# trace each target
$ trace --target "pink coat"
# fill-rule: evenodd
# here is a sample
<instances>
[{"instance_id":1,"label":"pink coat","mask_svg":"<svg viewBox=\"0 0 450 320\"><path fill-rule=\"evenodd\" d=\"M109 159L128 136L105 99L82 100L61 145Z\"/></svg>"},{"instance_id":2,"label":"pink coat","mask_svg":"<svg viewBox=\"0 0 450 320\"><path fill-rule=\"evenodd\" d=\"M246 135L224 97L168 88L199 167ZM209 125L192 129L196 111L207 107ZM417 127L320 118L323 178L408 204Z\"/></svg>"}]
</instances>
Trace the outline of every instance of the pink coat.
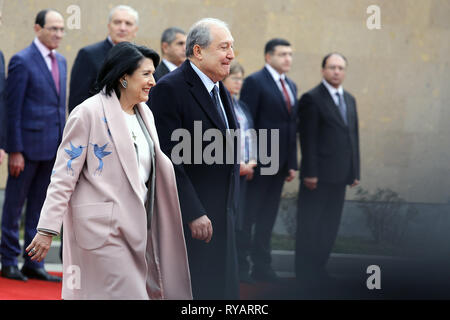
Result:
<instances>
[{"instance_id":1,"label":"pink coat","mask_svg":"<svg viewBox=\"0 0 450 320\"><path fill-rule=\"evenodd\" d=\"M59 147L46 199L41 212L38 228L59 232L62 223L64 227L63 256L63 278L62 299L192 299L190 277L175 177L172 163L160 149L152 113L144 102L138 108L155 146L156 173L155 203L150 233L148 232L146 210L139 196L142 192L139 180L137 157L120 104L114 92L111 97L99 93L85 101L72 112L65 127L62 141ZM97 153L93 152L97 144Z\"/></svg>"}]
</instances>

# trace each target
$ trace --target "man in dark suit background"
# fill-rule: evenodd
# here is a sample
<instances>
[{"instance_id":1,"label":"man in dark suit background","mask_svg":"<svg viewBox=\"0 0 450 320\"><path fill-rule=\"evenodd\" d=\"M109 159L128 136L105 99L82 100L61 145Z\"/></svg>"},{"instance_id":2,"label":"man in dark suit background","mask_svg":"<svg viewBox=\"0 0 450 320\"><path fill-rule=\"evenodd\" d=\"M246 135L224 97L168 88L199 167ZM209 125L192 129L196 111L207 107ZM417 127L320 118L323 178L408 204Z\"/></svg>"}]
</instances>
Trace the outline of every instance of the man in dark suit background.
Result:
<instances>
[{"instance_id":1,"label":"man in dark suit background","mask_svg":"<svg viewBox=\"0 0 450 320\"><path fill-rule=\"evenodd\" d=\"M107 54L113 45L125 41L131 42L136 36L138 28L138 13L132 8L128 6L120 5L111 9L108 20L108 29L109 33L107 39L80 49L77 55L72 68L71 75L69 96L68 109L70 112L78 105L91 96L90 91L95 82L101 66Z\"/></svg>"},{"instance_id":2,"label":"man in dark suit background","mask_svg":"<svg viewBox=\"0 0 450 320\"><path fill-rule=\"evenodd\" d=\"M50 281L60 281L60 278L49 275L44 268L44 262L33 262L23 249L24 264L22 270L18 270L17 257L20 253L19 234L19 223L23 205L27 201L25 222L24 249L28 246L35 235L37 224L48 187L57 149L61 139L65 121L66 79L66 59L56 51L64 35L64 21L62 16L54 10L42 10L37 15L34 29L36 36L32 44L12 57L9 64L6 92L7 112L7 133L6 150L9 155L9 173L5 193L5 201L3 206L1 243L0 248L3 277L19 280L27 280L27 277Z\"/></svg>"},{"instance_id":3,"label":"man in dark suit background","mask_svg":"<svg viewBox=\"0 0 450 320\"><path fill-rule=\"evenodd\" d=\"M248 105L253 117L255 130L266 129L270 131L279 130L279 140L276 145L267 145L268 153L279 152L279 167L277 173L270 175L265 175L260 171L264 166L259 162L255 170L253 179L248 184L248 198L244 220L243 229L238 238L239 264L239 271L240 279L247 282L252 280L249 276L249 264L247 257L249 250L253 265L251 276L254 280L269 281L277 281L277 276L271 266L271 252L270 241L279 206L283 186L285 181L290 181L294 178L297 166L296 123L296 104L297 88L294 82L285 76L290 69L292 62L292 48L288 41L276 38L267 42L264 53L266 63L263 69L246 78L242 87L240 99ZM253 238L251 233L253 224L255 228Z\"/></svg>"},{"instance_id":4,"label":"man in dark suit background","mask_svg":"<svg viewBox=\"0 0 450 320\"><path fill-rule=\"evenodd\" d=\"M4 150L6 141L6 111L5 98L4 96L6 83L5 80L5 65L4 56L1 50L0 53L0 165L6 157L6 154Z\"/></svg>"},{"instance_id":5,"label":"man in dark suit background","mask_svg":"<svg viewBox=\"0 0 450 320\"><path fill-rule=\"evenodd\" d=\"M181 29L176 27L172 27L165 30L164 31L161 37L161 52L162 58L161 62L156 69L154 75L155 81L158 81L161 77L174 70L182 64L186 59L186 36L185 32Z\"/></svg>"},{"instance_id":6,"label":"man in dark suit background","mask_svg":"<svg viewBox=\"0 0 450 320\"><path fill-rule=\"evenodd\" d=\"M300 188L298 210L298 218L296 242L296 273L300 283L313 280L314 284L318 281L329 282L330 278L325 269L327 261L336 238L341 217L345 197L346 185L355 186L359 184L360 174L360 166L358 124L356 102L353 96L342 88L342 83L345 77L347 62L343 55L336 53L328 54L323 60L322 67L323 80L319 85L301 96L299 103L299 126L301 149Z\"/></svg>"},{"instance_id":7,"label":"man in dark suit background","mask_svg":"<svg viewBox=\"0 0 450 320\"><path fill-rule=\"evenodd\" d=\"M201 140L209 128L218 133L225 149L227 129L237 129L237 123L229 94L221 81L229 74L230 64L234 57L232 46L234 41L226 24L219 20L208 18L194 24L187 36L186 54L188 58L180 67L163 77L151 91L149 101L150 107L154 115L161 148L172 160L174 164L180 203L184 226L192 283L194 299L239 299L236 253L235 246L234 211L238 202L239 164L237 157L237 146L234 144L232 163L225 161L208 164L203 156L209 143ZM183 161L179 161L177 154L172 155L174 148L182 142L172 141L171 137L176 129L180 129L191 138L187 149L183 150ZM222 150L224 155L231 150Z\"/></svg>"}]
</instances>

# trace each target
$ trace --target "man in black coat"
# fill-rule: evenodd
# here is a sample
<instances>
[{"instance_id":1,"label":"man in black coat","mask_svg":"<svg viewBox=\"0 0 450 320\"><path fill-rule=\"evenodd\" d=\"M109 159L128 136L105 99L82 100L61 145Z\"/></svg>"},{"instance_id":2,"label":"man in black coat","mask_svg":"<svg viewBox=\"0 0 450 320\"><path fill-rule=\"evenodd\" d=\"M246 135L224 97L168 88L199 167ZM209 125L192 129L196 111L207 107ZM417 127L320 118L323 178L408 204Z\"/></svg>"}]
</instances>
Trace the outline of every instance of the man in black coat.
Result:
<instances>
[{"instance_id":1,"label":"man in black coat","mask_svg":"<svg viewBox=\"0 0 450 320\"><path fill-rule=\"evenodd\" d=\"M186 54L188 58L180 67L163 77L151 91L149 99L149 105L154 115L161 148L173 160L176 177L189 261L194 299L239 299L235 242L235 222L234 213L238 200L239 163L237 159L236 144L230 149L226 141L227 129L237 129L237 123L229 94L221 82L228 74L234 54L232 47L234 41L226 24L219 20L207 18L199 21L192 27L187 37ZM210 148L213 140L222 145L212 153ZM209 158L213 154L221 159L212 163ZM232 155L231 161L224 159Z\"/></svg>"},{"instance_id":2,"label":"man in black coat","mask_svg":"<svg viewBox=\"0 0 450 320\"><path fill-rule=\"evenodd\" d=\"M278 160L277 164L269 163L275 169L264 172L267 167L261 160L261 148L258 152L258 165L255 169L253 178L248 184L246 212L244 218L243 229L238 238L239 274L241 281L249 282L253 280L266 281L272 281L277 280L277 276L271 266L271 249L270 242L280 202L282 190L285 181L291 181L294 177L297 169L296 116L297 87L293 81L286 77L286 73L290 70L292 62L292 48L288 41L276 38L267 42L265 48L265 66L245 79L239 98L248 105L254 121L254 126L258 134L258 144L265 143L261 138L261 129L267 130L268 137L277 130L280 138L274 143L268 138L267 149L273 160ZM253 263L251 278L249 276L249 263L246 258L249 252ZM252 225L256 227L252 238L251 236Z\"/></svg>"},{"instance_id":3,"label":"man in black coat","mask_svg":"<svg viewBox=\"0 0 450 320\"><path fill-rule=\"evenodd\" d=\"M156 82L162 77L168 73L174 70L182 64L186 59L185 51L186 45L186 34L182 29L175 27L165 29L161 37L161 63L157 67L155 71L154 76Z\"/></svg>"},{"instance_id":4,"label":"man in black coat","mask_svg":"<svg viewBox=\"0 0 450 320\"><path fill-rule=\"evenodd\" d=\"M297 278L304 281L316 280L327 281L329 277L325 270L326 264L337 235L343 207L347 185L355 186L359 184L360 174L360 166L358 124L356 102L353 96L343 89L342 85L345 75L347 64L345 57L337 53L328 54L323 60L322 67L323 80L318 86L303 94L299 102L299 124L301 151L300 186L296 243L296 270Z\"/></svg>"},{"instance_id":5,"label":"man in black coat","mask_svg":"<svg viewBox=\"0 0 450 320\"><path fill-rule=\"evenodd\" d=\"M138 28L138 14L132 7L121 5L114 8L110 11L108 26L109 34L107 39L80 49L76 57L71 73L69 102L68 103L69 113L78 105L91 96L90 92L96 81L98 73L109 50L117 43L125 41L131 41L135 38Z\"/></svg>"}]
</instances>

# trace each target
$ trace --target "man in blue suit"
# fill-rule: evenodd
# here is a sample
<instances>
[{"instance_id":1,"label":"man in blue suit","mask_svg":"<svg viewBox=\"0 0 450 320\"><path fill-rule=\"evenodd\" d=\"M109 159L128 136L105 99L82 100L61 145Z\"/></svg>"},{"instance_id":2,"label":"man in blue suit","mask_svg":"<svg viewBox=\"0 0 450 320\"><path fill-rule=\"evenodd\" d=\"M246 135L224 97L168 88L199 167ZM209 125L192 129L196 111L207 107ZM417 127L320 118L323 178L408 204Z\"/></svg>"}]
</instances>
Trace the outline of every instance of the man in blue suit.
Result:
<instances>
[{"instance_id":1,"label":"man in blue suit","mask_svg":"<svg viewBox=\"0 0 450 320\"><path fill-rule=\"evenodd\" d=\"M109 33L107 38L104 40L80 49L76 57L71 73L70 89L68 107L69 113L78 105L91 96L90 91L96 82L97 76L109 50L116 44L125 41L131 42L135 38L138 28L138 13L131 7L123 5L119 5L111 10L109 15L108 28Z\"/></svg>"},{"instance_id":2,"label":"man in blue suit","mask_svg":"<svg viewBox=\"0 0 450 320\"><path fill-rule=\"evenodd\" d=\"M240 99L248 105L254 120L254 126L257 131L264 129L268 130L268 137L273 129L279 131L279 139L276 144L267 146L268 155L278 152L279 156L279 169L275 174L267 175L261 170L265 166L260 161L255 169L253 180L249 181L246 214L244 220L243 229L238 236L237 243L239 262L239 273L241 281L249 282L253 280L266 281L275 281L277 277L271 266L271 253L270 242L273 228L277 214L284 182L294 179L297 168L296 119L297 108L296 104L297 88L294 82L284 75L291 69L292 57L292 49L289 42L283 39L276 38L267 42L265 49L265 59L266 63L262 70L255 72L245 79L241 92ZM253 264L251 279L249 275L249 264L246 258L249 251ZM255 231L252 240L251 231L254 223ZM257 137L260 144L261 135Z\"/></svg>"},{"instance_id":3,"label":"man in blue suit","mask_svg":"<svg viewBox=\"0 0 450 320\"><path fill-rule=\"evenodd\" d=\"M5 83L5 66L4 57L2 51L0 51L0 165L5 158L5 154L4 147L5 149L6 131L6 113L4 97Z\"/></svg>"},{"instance_id":4,"label":"man in blue suit","mask_svg":"<svg viewBox=\"0 0 450 320\"><path fill-rule=\"evenodd\" d=\"M2 219L2 233L0 249L2 268L2 276L7 278L26 281L27 277L50 281L59 281L61 279L50 275L45 271L43 262L38 263L31 260L27 253L23 249L24 265L20 272L17 266L17 257L20 253L19 234L19 224L23 203L27 200L24 241L24 249L28 246L35 235L41 209L49 182L57 149L61 139L65 121L66 79L66 59L55 51L64 36L64 21L62 16L54 10L42 10L37 14L34 29L36 36L31 45L13 56L9 64L6 90L7 114L7 131L6 150L9 155L9 173L6 188Z\"/></svg>"}]
</instances>

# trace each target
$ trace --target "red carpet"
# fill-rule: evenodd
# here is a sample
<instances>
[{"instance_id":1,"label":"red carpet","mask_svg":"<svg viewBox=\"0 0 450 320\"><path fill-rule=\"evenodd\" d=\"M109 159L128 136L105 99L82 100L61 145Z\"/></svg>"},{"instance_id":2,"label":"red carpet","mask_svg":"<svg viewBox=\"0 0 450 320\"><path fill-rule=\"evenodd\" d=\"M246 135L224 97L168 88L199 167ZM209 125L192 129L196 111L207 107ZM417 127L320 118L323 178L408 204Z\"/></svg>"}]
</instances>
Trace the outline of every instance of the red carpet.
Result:
<instances>
[{"instance_id":1,"label":"red carpet","mask_svg":"<svg viewBox=\"0 0 450 320\"><path fill-rule=\"evenodd\" d=\"M37 280L29 280L25 282L15 280L11 280L0 277L0 300L61 300L61 293L62 283L56 283ZM48 272L54 275L62 276L62 273L52 272Z\"/></svg>"},{"instance_id":2,"label":"red carpet","mask_svg":"<svg viewBox=\"0 0 450 320\"><path fill-rule=\"evenodd\" d=\"M0 277L0 300L61 300L61 293L62 283L57 283L35 280L29 280L26 282L11 280ZM240 298L243 300L271 299L277 299L286 287L286 284L257 283L253 285L245 284L240 284ZM61 276L63 275L61 273L49 272L54 275Z\"/></svg>"}]
</instances>

